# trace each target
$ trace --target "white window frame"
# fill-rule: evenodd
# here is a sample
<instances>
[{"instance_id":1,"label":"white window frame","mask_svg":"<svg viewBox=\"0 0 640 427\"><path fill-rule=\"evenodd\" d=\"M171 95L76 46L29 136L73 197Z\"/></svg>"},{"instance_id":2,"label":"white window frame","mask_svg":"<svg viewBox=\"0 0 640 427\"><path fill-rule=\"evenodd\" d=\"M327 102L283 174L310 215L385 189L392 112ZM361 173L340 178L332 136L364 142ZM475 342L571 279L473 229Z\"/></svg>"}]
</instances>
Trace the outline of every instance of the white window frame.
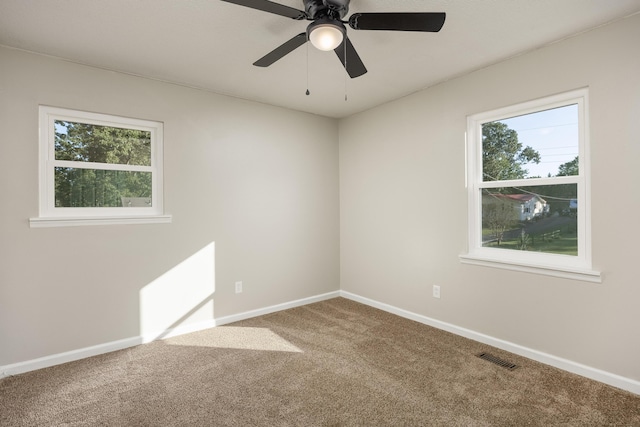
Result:
<instances>
[{"instance_id":1,"label":"white window frame","mask_svg":"<svg viewBox=\"0 0 640 427\"><path fill-rule=\"evenodd\" d=\"M39 106L39 216L29 220L31 227L50 227L88 225L153 223L164 223L171 222L171 216L163 213L163 124L159 122L46 106ZM152 207L55 207L55 167L68 167L90 169L136 171L152 173ZM64 121L147 131L151 133L151 166L112 164L55 160L55 121Z\"/></svg>"},{"instance_id":2,"label":"white window frame","mask_svg":"<svg viewBox=\"0 0 640 427\"><path fill-rule=\"evenodd\" d=\"M601 279L600 273L592 270L591 249L591 223L588 94L588 89L584 88L519 104L468 116L466 149L467 153L468 223L468 253L460 256L461 262L465 263L600 283ZM486 123L565 106L577 104L579 121L579 174L574 176L493 181L483 181L482 172L482 125ZM482 247L482 188L517 187L536 185L556 185L558 184L576 184L580 212L577 218L578 256Z\"/></svg>"}]
</instances>

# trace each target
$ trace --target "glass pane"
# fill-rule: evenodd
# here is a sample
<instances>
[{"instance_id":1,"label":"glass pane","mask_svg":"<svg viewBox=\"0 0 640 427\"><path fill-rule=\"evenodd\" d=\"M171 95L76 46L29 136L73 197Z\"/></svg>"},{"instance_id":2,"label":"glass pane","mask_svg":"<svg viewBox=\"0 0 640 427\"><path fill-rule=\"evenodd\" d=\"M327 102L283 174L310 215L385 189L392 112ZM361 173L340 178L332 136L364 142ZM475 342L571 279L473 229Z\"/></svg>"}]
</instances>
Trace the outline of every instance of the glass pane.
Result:
<instances>
[{"instance_id":1,"label":"glass pane","mask_svg":"<svg viewBox=\"0 0 640 427\"><path fill-rule=\"evenodd\" d=\"M64 121L55 121L55 160L62 160L118 164L151 166L151 132L145 131Z\"/></svg>"},{"instance_id":2,"label":"glass pane","mask_svg":"<svg viewBox=\"0 0 640 427\"><path fill-rule=\"evenodd\" d=\"M562 184L557 185L494 188L482 190L482 246L505 249L533 251L578 256L577 227L577 184Z\"/></svg>"},{"instance_id":3,"label":"glass pane","mask_svg":"<svg viewBox=\"0 0 640 427\"><path fill-rule=\"evenodd\" d=\"M578 106L576 104L482 124L483 164L483 181L487 181L578 175L579 132L578 127Z\"/></svg>"},{"instance_id":4,"label":"glass pane","mask_svg":"<svg viewBox=\"0 0 640 427\"><path fill-rule=\"evenodd\" d=\"M109 170L85 169L55 167L55 207L151 207L151 182L152 174L148 172L116 171Z\"/></svg>"}]
</instances>

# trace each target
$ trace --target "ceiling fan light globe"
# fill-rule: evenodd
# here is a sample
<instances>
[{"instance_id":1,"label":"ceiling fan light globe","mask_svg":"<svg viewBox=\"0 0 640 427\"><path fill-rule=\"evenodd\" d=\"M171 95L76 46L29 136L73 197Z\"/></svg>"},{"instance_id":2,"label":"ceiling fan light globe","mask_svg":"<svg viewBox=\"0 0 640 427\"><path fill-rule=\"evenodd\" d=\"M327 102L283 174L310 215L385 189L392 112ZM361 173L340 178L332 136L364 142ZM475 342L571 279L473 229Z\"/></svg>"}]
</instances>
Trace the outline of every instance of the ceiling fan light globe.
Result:
<instances>
[{"instance_id":1,"label":"ceiling fan light globe","mask_svg":"<svg viewBox=\"0 0 640 427\"><path fill-rule=\"evenodd\" d=\"M309 33L309 39L313 46L320 50L325 51L335 50L342 42L344 37L343 31L339 28L330 24L318 25Z\"/></svg>"}]
</instances>

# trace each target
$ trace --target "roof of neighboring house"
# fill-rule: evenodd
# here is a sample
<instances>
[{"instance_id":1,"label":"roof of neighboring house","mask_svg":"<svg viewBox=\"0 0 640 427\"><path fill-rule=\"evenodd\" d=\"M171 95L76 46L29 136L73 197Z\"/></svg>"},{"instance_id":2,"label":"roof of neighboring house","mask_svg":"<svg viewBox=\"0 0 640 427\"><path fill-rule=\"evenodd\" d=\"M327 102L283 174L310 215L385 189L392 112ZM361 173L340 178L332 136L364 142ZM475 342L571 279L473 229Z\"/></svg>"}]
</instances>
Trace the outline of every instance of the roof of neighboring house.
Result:
<instances>
[{"instance_id":1,"label":"roof of neighboring house","mask_svg":"<svg viewBox=\"0 0 640 427\"><path fill-rule=\"evenodd\" d=\"M521 202L522 203L527 202L537 197L541 202L546 203L546 201L539 196L531 194L491 194L490 196L497 198L504 199L509 199L513 201Z\"/></svg>"}]
</instances>

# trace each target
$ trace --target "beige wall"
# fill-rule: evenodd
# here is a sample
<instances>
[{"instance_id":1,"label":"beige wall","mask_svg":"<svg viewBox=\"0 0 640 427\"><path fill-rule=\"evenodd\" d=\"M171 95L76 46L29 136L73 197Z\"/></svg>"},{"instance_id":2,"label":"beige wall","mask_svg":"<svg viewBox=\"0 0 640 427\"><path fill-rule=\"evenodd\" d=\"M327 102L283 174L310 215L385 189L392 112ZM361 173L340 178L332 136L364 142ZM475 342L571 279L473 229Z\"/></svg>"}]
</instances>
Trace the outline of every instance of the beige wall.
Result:
<instances>
[{"instance_id":1,"label":"beige wall","mask_svg":"<svg viewBox=\"0 0 640 427\"><path fill-rule=\"evenodd\" d=\"M637 276L639 231L634 214L640 211L640 141L638 130L640 119L640 15L534 51L340 121L341 289L377 301L518 345L640 381L640 308L640 281ZM465 253L467 234L464 139L467 115L587 86L590 92L592 176L593 266L603 274L603 284L597 284L461 264L458 255ZM432 285L441 285L441 300L431 297Z\"/></svg>"},{"instance_id":2,"label":"beige wall","mask_svg":"<svg viewBox=\"0 0 640 427\"><path fill-rule=\"evenodd\" d=\"M180 327L339 290L338 136L337 121L88 67L0 47L0 366ZM38 214L38 104L57 106L164 122L165 209L174 216L172 224L97 226L29 229L28 219ZM234 294L234 281L243 281L244 293Z\"/></svg>"}]
</instances>

